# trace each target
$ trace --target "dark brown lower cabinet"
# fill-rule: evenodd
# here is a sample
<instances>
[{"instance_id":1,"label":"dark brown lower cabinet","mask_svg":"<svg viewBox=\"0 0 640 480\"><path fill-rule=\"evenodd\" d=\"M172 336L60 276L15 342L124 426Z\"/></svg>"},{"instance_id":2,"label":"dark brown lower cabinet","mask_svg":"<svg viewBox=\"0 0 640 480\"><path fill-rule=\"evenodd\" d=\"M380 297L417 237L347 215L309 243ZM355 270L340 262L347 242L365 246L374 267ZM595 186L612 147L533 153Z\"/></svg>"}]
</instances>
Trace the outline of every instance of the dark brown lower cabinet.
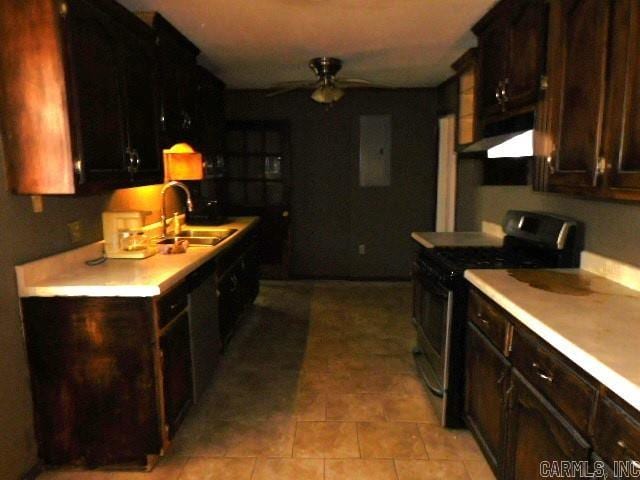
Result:
<instances>
[{"instance_id":1,"label":"dark brown lower cabinet","mask_svg":"<svg viewBox=\"0 0 640 480\"><path fill-rule=\"evenodd\" d=\"M640 473L640 412L597 381L474 287L471 293L468 312L465 371L465 420L481 447L489 463L500 480L528 480L542 478L581 478L616 479L637 478ZM506 329L487 328L505 323ZM545 464L550 470L540 470Z\"/></svg>"},{"instance_id":2,"label":"dark brown lower cabinet","mask_svg":"<svg viewBox=\"0 0 640 480\"><path fill-rule=\"evenodd\" d=\"M189 318L187 313L183 312L170 323L160 339L161 372L163 379L165 428L169 429L168 433L169 438L173 438L192 401L193 386L192 381L191 358L189 324Z\"/></svg>"},{"instance_id":3,"label":"dark brown lower cabinet","mask_svg":"<svg viewBox=\"0 0 640 480\"><path fill-rule=\"evenodd\" d=\"M117 298L55 297L51 298L24 298L22 305L33 395L36 433L40 460L49 465L74 465L92 467L117 464L144 467L150 454L159 454L162 444L156 396L155 343L152 301L142 298Z\"/></svg>"},{"instance_id":4,"label":"dark brown lower cabinet","mask_svg":"<svg viewBox=\"0 0 640 480\"><path fill-rule=\"evenodd\" d=\"M512 370L511 383L509 389L507 420L507 437L505 455L505 479L526 480L545 478L541 473L542 462L565 461L589 461L589 445L582 437L562 416L557 410L534 389L516 370Z\"/></svg>"},{"instance_id":5,"label":"dark brown lower cabinet","mask_svg":"<svg viewBox=\"0 0 640 480\"><path fill-rule=\"evenodd\" d=\"M504 357L470 321L468 324L466 350L466 376L465 415L468 426L478 441L494 472L498 475L502 464L504 444L505 408L504 409L505 387L508 383L510 365Z\"/></svg>"},{"instance_id":6,"label":"dark brown lower cabinet","mask_svg":"<svg viewBox=\"0 0 640 480\"><path fill-rule=\"evenodd\" d=\"M72 465L86 467L116 466L120 468L147 469L169 444L193 398L187 290L183 282L159 297L62 297L21 299L32 385L39 458L47 465Z\"/></svg>"}]
</instances>

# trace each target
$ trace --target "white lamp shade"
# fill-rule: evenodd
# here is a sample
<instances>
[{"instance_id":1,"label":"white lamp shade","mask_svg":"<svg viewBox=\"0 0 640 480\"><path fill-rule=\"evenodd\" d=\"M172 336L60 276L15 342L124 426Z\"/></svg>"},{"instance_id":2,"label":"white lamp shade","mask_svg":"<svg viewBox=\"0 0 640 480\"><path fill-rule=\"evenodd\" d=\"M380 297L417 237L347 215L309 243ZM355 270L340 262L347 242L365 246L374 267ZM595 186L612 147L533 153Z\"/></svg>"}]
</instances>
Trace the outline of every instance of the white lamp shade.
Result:
<instances>
[{"instance_id":1,"label":"white lamp shade","mask_svg":"<svg viewBox=\"0 0 640 480\"><path fill-rule=\"evenodd\" d=\"M185 143L179 143L168 149L163 150L164 163L165 181L178 180L200 180L204 178L203 165L203 159L201 154L197 152L189 145Z\"/></svg>"}]
</instances>

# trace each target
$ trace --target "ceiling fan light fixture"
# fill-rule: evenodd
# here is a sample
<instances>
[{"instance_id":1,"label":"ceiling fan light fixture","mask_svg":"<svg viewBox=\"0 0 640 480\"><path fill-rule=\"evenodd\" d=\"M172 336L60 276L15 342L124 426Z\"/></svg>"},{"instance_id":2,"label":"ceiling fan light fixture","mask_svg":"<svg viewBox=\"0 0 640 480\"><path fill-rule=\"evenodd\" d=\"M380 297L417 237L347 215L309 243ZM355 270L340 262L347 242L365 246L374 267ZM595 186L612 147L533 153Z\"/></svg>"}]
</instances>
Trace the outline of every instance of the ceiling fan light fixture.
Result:
<instances>
[{"instance_id":1,"label":"ceiling fan light fixture","mask_svg":"<svg viewBox=\"0 0 640 480\"><path fill-rule=\"evenodd\" d=\"M330 84L326 84L328 85L323 85L312 92L311 98L316 102L324 104L330 104L338 101L343 97L345 92L341 89Z\"/></svg>"}]
</instances>

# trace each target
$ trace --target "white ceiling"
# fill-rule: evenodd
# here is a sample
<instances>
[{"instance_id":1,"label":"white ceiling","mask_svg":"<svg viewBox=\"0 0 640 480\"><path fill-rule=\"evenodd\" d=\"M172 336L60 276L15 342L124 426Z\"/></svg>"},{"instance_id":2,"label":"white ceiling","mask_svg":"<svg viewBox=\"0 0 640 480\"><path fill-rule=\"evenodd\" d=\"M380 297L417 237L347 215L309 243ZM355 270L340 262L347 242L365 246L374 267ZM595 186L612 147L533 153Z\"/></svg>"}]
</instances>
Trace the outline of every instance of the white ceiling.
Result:
<instances>
[{"instance_id":1,"label":"white ceiling","mask_svg":"<svg viewBox=\"0 0 640 480\"><path fill-rule=\"evenodd\" d=\"M435 86L451 75L450 64L476 42L469 29L489 8L496 0L119 0L132 11L157 10L201 49L200 62L209 68L232 88L267 88L275 82L314 79L307 65L309 59L318 56L333 56L343 59L342 77L361 78L398 87L414 87Z\"/></svg>"}]
</instances>

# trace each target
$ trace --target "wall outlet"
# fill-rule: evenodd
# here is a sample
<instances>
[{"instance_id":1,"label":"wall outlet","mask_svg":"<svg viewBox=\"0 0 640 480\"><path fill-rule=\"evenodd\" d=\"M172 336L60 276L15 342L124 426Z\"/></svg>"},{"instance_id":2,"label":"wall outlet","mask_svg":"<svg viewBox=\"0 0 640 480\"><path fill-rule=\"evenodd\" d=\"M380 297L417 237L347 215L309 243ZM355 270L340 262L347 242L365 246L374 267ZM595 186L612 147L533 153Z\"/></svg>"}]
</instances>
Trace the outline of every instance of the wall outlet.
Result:
<instances>
[{"instance_id":1,"label":"wall outlet","mask_svg":"<svg viewBox=\"0 0 640 480\"><path fill-rule=\"evenodd\" d=\"M67 224L67 226L71 243L79 243L82 239L83 235L82 228L82 224L80 220L76 220Z\"/></svg>"},{"instance_id":2,"label":"wall outlet","mask_svg":"<svg viewBox=\"0 0 640 480\"><path fill-rule=\"evenodd\" d=\"M366 245L364 244L359 244L358 249L359 256L360 255L365 255L366 253Z\"/></svg>"},{"instance_id":3,"label":"wall outlet","mask_svg":"<svg viewBox=\"0 0 640 480\"><path fill-rule=\"evenodd\" d=\"M33 195L31 196L32 208L34 213L42 213L44 209L43 203L43 199L41 195Z\"/></svg>"}]
</instances>

